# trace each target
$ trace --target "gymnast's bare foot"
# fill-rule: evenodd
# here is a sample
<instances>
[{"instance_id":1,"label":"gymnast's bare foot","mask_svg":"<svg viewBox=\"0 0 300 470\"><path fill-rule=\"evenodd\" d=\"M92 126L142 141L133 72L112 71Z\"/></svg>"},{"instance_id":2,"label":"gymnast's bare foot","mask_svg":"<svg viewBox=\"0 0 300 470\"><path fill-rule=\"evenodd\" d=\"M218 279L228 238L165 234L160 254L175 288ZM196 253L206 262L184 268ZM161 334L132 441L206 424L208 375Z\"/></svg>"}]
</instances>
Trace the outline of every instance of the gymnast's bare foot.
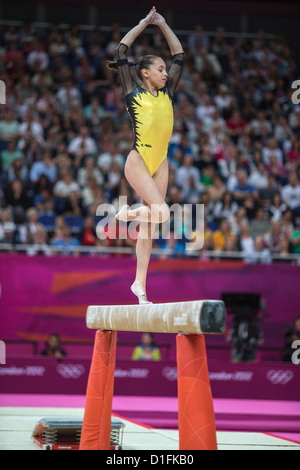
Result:
<instances>
[{"instance_id":1,"label":"gymnast's bare foot","mask_svg":"<svg viewBox=\"0 0 300 470\"><path fill-rule=\"evenodd\" d=\"M136 281L132 284L131 288L132 292L137 296L139 300L139 304L152 304L152 302L148 301L146 294L143 287L141 283L137 281Z\"/></svg>"},{"instance_id":2,"label":"gymnast's bare foot","mask_svg":"<svg viewBox=\"0 0 300 470\"><path fill-rule=\"evenodd\" d=\"M126 221L124 222L128 221L128 217L129 205L124 205L119 212L115 216L117 220Z\"/></svg>"}]
</instances>

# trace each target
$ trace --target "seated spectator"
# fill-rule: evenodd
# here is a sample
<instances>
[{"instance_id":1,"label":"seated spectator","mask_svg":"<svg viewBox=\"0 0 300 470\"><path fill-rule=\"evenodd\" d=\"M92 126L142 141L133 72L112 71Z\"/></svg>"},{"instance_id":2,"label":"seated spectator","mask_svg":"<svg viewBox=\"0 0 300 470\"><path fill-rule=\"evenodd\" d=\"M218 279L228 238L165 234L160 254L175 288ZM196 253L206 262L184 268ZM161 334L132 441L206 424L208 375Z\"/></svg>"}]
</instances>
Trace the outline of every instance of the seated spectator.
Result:
<instances>
[{"instance_id":1,"label":"seated spectator","mask_svg":"<svg viewBox=\"0 0 300 470\"><path fill-rule=\"evenodd\" d=\"M209 40L208 36L204 33L202 25L196 25L193 32L188 36L188 45L190 50L193 50L198 45L207 50L209 49L210 40Z\"/></svg>"},{"instance_id":2,"label":"seated spectator","mask_svg":"<svg viewBox=\"0 0 300 470\"><path fill-rule=\"evenodd\" d=\"M216 174L216 173L214 165L208 163L202 168L201 173L201 182L205 190L207 190L210 198L211 200L211 196L209 193L209 188L213 185ZM217 184L217 186L221 186L220 181ZM226 191L226 187L224 187L223 190L225 189Z\"/></svg>"},{"instance_id":3,"label":"seated spectator","mask_svg":"<svg viewBox=\"0 0 300 470\"><path fill-rule=\"evenodd\" d=\"M92 157L90 157L85 160L84 166L79 169L78 172L77 177L77 181L81 188L87 187L86 186L90 177L94 178L98 186L99 185L100 186L104 184L104 178L102 173L100 169L96 167L95 163L95 159Z\"/></svg>"},{"instance_id":4,"label":"seated spectator","mask_svg":"<svg viewBox=\"0 0 300 470\"><path fill-rule=\"evenodd\" d=\"M51 334L48 339L45 349L41 352L41 355L46 356L54 357L57 358L61 358L66 357L66 352L62 349L61 344L60 336L57 334Z\"/></svg>"},{"instance_id":5,"label":"seated spectator","mask_svg":"<svg viewBox=\"0 0 300 470\"><path fill-rule=\"evenodd\" d=\"M288 142L292 135L292 131L288 124L288 122L286 118L282 115L281 115L278 120L274 127L274 136L279 144L279 145L284 146L285 143Z\"/></svg>"},{"instance_id":6,"label":"seated spectator","mask_svg":"<svg viewBox=\"0 0 300 470\"><path fill-rule=\"evenodd\" d=\"M290 172L289 177L289 184L283 187L281 192L282 198L285 203L293 212L293 217L295 218L300 216L300 184L296 172Z\"/></svg>"},{"instance_id":7,"label":"seated spectator","mask_svg":"<svg viewBox=\"0 0 300 470\"><path fill-rule=\"evenodd\" d=\"M263 188L259 189L258 193L259 195L259 199L262 205L267 209L269 209L269 208L272 203L272 202L274 195L280 191L280 188L276 181L276 176L272 173L268 175L268 179L267 186Z\"/></svg>"},{"instance_id":8,"label":"seated spectator","mask_svg":"<svg viewBox=\"0 0 300 470\"><path fill-rule=\"evenodd\" d=\"M253 264L270 264L272 261L272 257L269 249L265 247L265 245L264 240L262 236L256 236L254 240L254 246L252 254L251 252L247 253L247 258L245 259L246 263Z\"/></svg>"},{"instance_id":9,"label":"seated spectator","mask_svg":"<svg viewBox=\"0 0 300 470\"><path fill-rule=\"evenodd\" d=\"M208 187L207 189L208 195L211 201L215 203L223 199L225 194L227 191L226 187L223 181L223 180L219 174L215 174L213 178L213 184Z\"/></svg>"},{"instance_id":10,"label":"seated spectator","mask_svg":"<svg viewBox=\"0 0 300 470\"><path fill-rule=\"evenodd\" d=\"M18 140L18 149L23 152L26 157L26 163L29 170L34 163L38 161L42 160L43 152L43 148L45 143L43 138L40 136L34 136L29 132Z\"/></svg>"},{"instance_id":11,"label":"seated spectator","mask_svg":"<svg viewBox=\"0 0 300 470\"><path fill-rule=\"evenodd\" d=\"M71 156L74 160L75 167L79 167L82 165L82 161L84 157L95 156L97 152L97 146L95 140L90 136L90 132L87 126L82 127L78 136L71 140L68 147L68 151Z\"/></svg>"},{"instance_id":12,"label":"seated spectator","mask_svg":"<svg viewBox=\"0 0 300 470\"><path fill-rule=\"evenodd\" d=\"M278 184L282 185L286 184L287 178L287 172L285 167L284 164L280 163L276 157L277 156L271 155L270 158L268 166L267 164L267 169L268 173L274 175L275 179Z\"/></svg>"},{"instance_id":13,"label":"seated spectator","mask_svg":"<svg viewBox=\"0 0 300 470\"><path fill-rule=\"evenodd\" d=\"M232 142L237 145L239 138L242 134L246 125L246 121L243 119L239 110L235 110L229 118L227 119L226 124L228 133L231 138Z\"/></svg>"},{"instance_id":14,"label":"seated spectator","mask_svg":"<svg viewBox=\"0 0 300 470\"><path fill-rule=\"evenodd\" d=\"M233 199L232 194L228 191L226 191L221 199L216 201L214 207L213 211L214 219L218 221L219 221L225 218L226 219L232 220L232 219L237 211L239 206L238 205Z\"/></svg>"},{"instance_id":15,"label":"seated spectator","mask_svg":"<svg viewBox=\"0 0 300 470\"><path fill-rule=\"evenodd\" d=\"M207 94L205 94L202 99L202 103L196 108L196 116L198 120L202 120L204 123L204 128L206 125L206 119L212 117L216 110L216 107L212 101L211 97ZM204 50L202 54L206 54Z\"/></svg>"},{"instance_id":16,"label":"seated spectator","mask_svg":"<svg viewBox=\"0 0 300 470\"><path fill-rule=\"evenodd\" d=\"M175 170L177 170L181 165L183 160L184 154L181 148L179 147L177 147L172 153L168 159L169 163L170 166Z\"/></svg>"},{"instance_id":17,"label":"seated spectator","mask_svg":"<svg viewBox=\"0 0 300 470\"><path fill-rule=\"evenodd\" d=\"M90 103L85 106L84 111L84 117L87 121L87 123L93 125L91 126L95 126L100 124L100 120L105 116L105 110L103 106L101 106L99 100L97 96L93 96L91 99Z\"/></svg>"},{"instance_id":18,"label":"seated spectator","mask_svg":"<svg viewBox=\"0 0 300 470\"><path fill-rule=\"evenodd\" d=\"M299 166L300 158L300 144L299 139L297 134L293 134L290 139L285 151L286 162L289 166L294 163L298 163Z\"/></svg>"},{"instance_id":19,"label":"seated spectator","mask_svg":"<svg viewBox=\"0 0 300 470\"><path fill-rule=\"evenodd\" d=\"M264 164L262 162L258 164L257 168L253 169L248 180L250 184L252 184L258 191L267 187L268 185L268 173L266 168Z\"/></svg>"},{"instance_id":20,"label":"seated spectator","mask_svg":"<svg viewBox=\"0 0 300 470\"><path fill-rule=\"evenodd\" d=\"M238 245L237 238L230 237L225 240L224 248L223 249L223 253L227 253L226 258L227 260L232 259L232 260L236 260L235 252L239 251L238 250Z\"/></svg>"},{"instance_id":21,"label":"seated spectator","mask_svg":"<svg viewBox=\"0 0 300 470\"><path fill-rule=\"evenodd\" d=\"M289 259L288 258L291 253L290 244L291 246L290 241L287 236L284 235L281 240L280 245L280 249L279 253L280 257L280 262L281 260L283 261L287 258L289 263ZM277 260L278 262L278 259Z\"/></svg>"},{"instance_id":22,"label":"seated spectator","mask_svg":"<svg viewBox=\"0 0 300 470\"><path fill-rule=\"evenodd\" d=\"M271 203L269 209L269 213L271 218L271 222L277 222L282 220L283 214L286 209L287 209L287 205L283 202L280 192L275 192L271 200Z\"/></svg>"},{"instance_id":23,"label":"seated spectator","mask_svg":"<svg viewBox=\"0 0 300 470\"><path fill-rule=\"evenodd\" d=\"M54 211L55 207L54 199L52 193L52 191L46 188L42 188L40 192L35 195L33 200L34 206L40 214L49 215L54 215Z\"/></svg>"},{"instance_id":24,"label":"seated spectator","mask_svg":"<svg viewBox=\"0 0 300 470\"><path fill-rule=\"evenodd\" d=\"M236 243L237 239L236 235L235 234L231 229L231 227L230 223L227 219L223 219L220 224L220 228L214 232L213 237L213 247L215 251L223 251L227 242L228 238L232 238L234 243Z\"/></svg>"},{"instance_id":25,"label":"seated spectator","mask_svg":"<svg viewBox=\"0 0 300 470\"><path fill-rule=\"evenodd\" d=\"M80 236L80 242L82 246L95 246L97 243L97 238L95 226L94 218L90 216L89 216L84 219L84 227Z\"/></svg>"},{"instance_id":26,"label":"seated spectator","mask_svg":"<svg viewBox=\"0 0 300 470\"><path fill-rule=\"evenodd\" d=\"M194 179L195 184L198 189L201 189L200 182L200 173L199 169L194 166L193 161L193 157L190 155L185 155L184 157L182 166L177 170L176 179L176 183L179 187L184 188L187 183L188 179L192 176Z\"/></svg>"},{"instance_id":27,"label":"seated spectator","mask_svg":"<svg viewBox=\"0 0 300 470\"><path fill-rule=\"evenodd\" d=\"M84 83L88 82L94 78L96 73L95 67L91 64L89 57L87 55L83 55L80 59L78 64L75 70L75 77L77 82L80 83Z\"/></svg>"},{"instance_id":28,"label":"seated spectator","mask_svg":"<svg viewBox=\"0 0 300 470\"><path fill-rule=\"evenodd\" d=\"M21 235L21 242L25 244L30 244L32 243L37 229L40 225L38 221L38 213L36 209L34 208L29 208L26 213L26 220L25 222L22 226Z\"/></svg>"},{"instance_id":29,"label":"seated spectator","mask_svg":"<svg viewBox=\"0 0 300 470\"><path fill-rule=\"evenodd\" d=\"M159 361L161 360L161 356L159 348L155 345L153 333L144 333L141 340L141 344L135 348L131 358L134 360L140 360Z\"/></svg>"},{"instance_id":30,"label":"seated spectator","mask_svg":"<svg viewBox=\"0 0 300 470\"><path fill-rule=\"evenodd\" d=\"M293 215L292 211L288 208L283 212L282 219L282 232L290 239L295 229L295 226L293 222Z\"/></svg>"},{"instance_id":31,"label":"seated spectator","mask_svg":"<svg viewBox=\"0 0 300 470\"><path fill-rule=\"evenodd\" d=\"M35 232L32 238L32 245L28 248L26 252L28 256L32 256L41 255L50 256L52 255L52 251L50 246L48 245L47 240L47 234L46 230L42 224L38 224L36 228Z\"/></svg>"},{"instance_id":32,"label":"seated spectator","mask_svg":"<svg viewBox=\"0 0 300 470\"><path fill-rule=\"evenodd\" d=\"M86 215L90 215L95 216L97 209L101 204L105 204L108 202L104 194L104 190L102 187L95 185L95 186L89 194L89 197L91 197L91 199L88 205L82 208L84 210Z\"/></svg>"},{"instance_id":33,"label":"seated spectator","mask_svg":"<svg viewBox=\"0 0 300 470\"><path fill-rule=\"evenodd\" d=\"M53 189L53 194L55 198L55 204L57 213L61 214L64 213L76 212L76 216L81 213L80 206L80 201L81 195L80 188L77 182L74 180L72 172L67 172L62 179L58 181L55 185Z\"/></svg>"},{"instance_id":34,"label":"seated spectator","mask_svg":"<svg viewBox=\"0 0 300 470\"><path fill-rule=\"evenodd\" d=\"M62 151L62 152L57 154L55 158L55 163L57 167L57 180L59 180L63 179L63 176L68 172L73 172L73 168L72 161L70 157L67 153ZM80 170L77 173L78 176Z\"/></svg>"},{"instance_id":35,"label":"seated spectator","mask_svg":"<svg viewBox=\"0 0 300 470\"><path fill-rule=\"evenodd\" d=\"M239 167L237 146L230 145L228 149L228 153L226 159L222 157L218 160L218 164L221 175L225 180L228 191L233 192L234 188L238 184L237 175L238 167Z\"/></svg>"},{"instance_id":36,"label":"seated spectator","mask_svg":"<svg viewBox=\"0 0 300 470\"><path fill-rule=\"evenodd\" d=\"M26 113L23 117L19 130L20 134L24 140L27 138L35 138L38 142L42 142L44 135L44 129L41 123L39 118L34 109L29 108Z\"/></svg>"},{"instance_id":37,"label":"seated spectator","mask_svg":"<svg viewBox=\"0 0 300 470\"><path fill-rule=\"evenodd\" d=\"M25 71L26 67L25 57L24 53L19 46L17 42L12 42L7 50L3 59L7 72L8 77L12 80L19 80L22 75Z\"/></svg>"},{"instance_id":38,"label":"seated spectator","mask_svg":"<svg viewBox=\"0 0 300 470\"><path fill-rule=\"evenodd\" d=\"M268 119L267 118L266 112L263 110L258 110L256 116L252 119L250 123L254 137L258 140L263 134L265 128L270 135L272 131L272 126Z\"/></svg>"},{"instance_id":39,"label":"seated spectator","mask_svg":"<svg viewBox=\"0 0 300 470\"><path fill-rule=\"evenodd\" d=\"M5 192L5 196L7 205L17 210L26 211L31 205L31 195L25 182L25 184L19 180L14 180L6 186Z\"/></svg>"},{"instance_id":40,"label":"seated spectator","mask_svg":"<svg viewBox=\"0 0 300 470\"><path fill-rule=\"evenodd\" d=\"M247 175L245 171L240 169L236 172L237 178L237 183L234 187L233 190L233 194L234 198L238 205L243 205L244 202L246 198L250 195L257 196L257 192L255 188L252 184L249 183Z\"/></svg>"},{"instance_id":41,"label":"seated spectator","mask_svg":"<svg viewBox=\"0 0 300 470\"><path fill-rule=\"evenodd\" d=\"M299 132L300 130L300 106L298 105L299 106L294 106L291 112L288 117L289 123L290 126L294 133L295 132Z\"/></svg>"},{"instance_id":42,"label":"seated spectator","mask_svg":"<svg viewBox=\"0 0 300 470\"><path fill-rule=\"evenodd\" d=\"M124 158L117 146L113 144L110 144L105 152L102 153L98 156L96 164L104 175L105 175L109 172L111 165L113 161L117 161L122 169L124 165Z\"/></svg>"},{"instance_id":43,"label":"seated spectator","mask_svg":"<svg viewBox=\"0 0 300 470\"><path fill-rule=\"evenodd\" d=\"M260 236L264 237L269 231L271 227L271 225L269 219L268 214L266 214L264 208L260 207L256 210L256 214L255 219L252 220L250 224L250 232L252 237L255 238L258 236Z\"/></svg>"},{"instance_id":44,"label":"seated spectator","mask_svg":"<svg viewBox=\"0 0 300 470\"><path fill-rule=\"evenodd\" d=\"M176 235L174 231L175 230L170 230L169 236L165 239L164 239L162 244L161 245L162 254L160 256L161 259L167 258L168 256L175 257L179 254L184 252L185 248L185 244L182 238L176 238L180 234Z\"/></svg>"},{"instance_id":45,"label":"seated spectator","mask_svg":"<svg viewBox=\"0 0 300 470\"><path fill-rule=\"evenodd\" d=\"M213 214L214 208L214 204L209 198L207 191L203 191L201 194L200 201L198 202L204 206L204 216L208 223L213 223L214 221L214 212Z\"/></svg>"},{"instance_id":46,"label":"seated spectator","mask_svg":"<svg viewBox=\"0 0 300 470\"><path fill-rule=\"evenodd\" d=\"M61 231L61 235L56 238L51 242L51 246L55 248L57 252L58 253L62 253L68 255L73 254L77 255L79 251L75 249L80 246L80 243L77 238L73 237L72 236L71 228L66 224L64 224Z\"/></svg>"},{"instance_id":47,"label":"seated spectator","mask_svg":"<svg viewBox=\"0 0 300 470\"><path fill-rule=\"evenodd\" d=\"M8 107L3 117L4 118L0 120L0 141L1 141L5 142L14 140L18 138L19 136L19 131L20 125L16 117L14 112L9 108Z\"/></svg>"},{"instance_id":48,"label":"seated spectator","mask_svg":"<svg viewBox=\"0 0 300 470\"><path fill-rule=\"evenodd\" d=\"M226 113L228 116L228 113L232 105L232 96L230 90L226 85L222 84L219 86L218 93L214 99L218 109L221 111L222 116L226 116Z\"/></svg>"},{"instance_id":49,"label":"seated spectator","mask_svg":"<svg viewBox=\"0 0 300 470\"><path fill-rule=\"evenodd\" d=\"M82 207L85 214L89 214L89 209L95 202L98 188L102 187L98 186L96 181L94 177L89 177L87 183L81 193L82 197Z\"/></svg>"},{"instance_id":50,"label":"seated spectator","mask_svg":"<svg viewBox=\"0 0 300 470\"><path fill-rule=\"evenodd\" d=\"M245 254L246 257L248 253L252 254L254 251L254 240L250 233L250 228L249 224L247 220L242 220L240 224L240 231L238 239L239 251L240 251Z\"/></svg>"},{"instance_id":51,"label":"seated spectator","mask_svg":"<svg viewBox=\"0 0 300 470\"><path fill-rule=\"evenodd\" d=\"M0 242L3 243L14 243L16 238L16 226L13 219L13 214L11 210L7 209L2 209L0 212Z\"/></svg>"},{"instance_id":52,"label":"seated spectator","mask_svg":"<svg viewBox=\"0 0 300 470\"><path fill-rule=\"evenodd\" d=\"M36 72L42 70L46 70L49 64L49 54L44 50L43 45L41 41L37 41L34 46L33 50L29 53L27 57L27 61L28 65L32 72Z\"/></svg>"},{"instance_id":53,"label":"seated spectator","mask_svg":"<svg viewBox=\"0 0 300 470\"><path fill-rule=\"evenodd\" d=\"M21 159L22 161L24 160L24 156L23 152L17 149L16 142L15 140L8 140L6 149L1 152L1 167L2 171L5 171L9 169L13 164L16 159Z\"/></svg>"},{"instance_id":54,"label":"seated spectator","mask_svg":"<svg viewBox=\"0 0 300 470\"><path fill-rule=\"evenodd\" d=\"M116 160L113 160L111 164L110 168L107 174L107 180L105 189L105 193L107 198L110 202L114 199L118 192L118 186L120 182L122 168Z\"/></svg>"},{"instance_id":55,"label":"seated spectator","mask_svg":"<svg viewBox=\"0 0 300 470\"><path fill-rule=\"evenodd\" d=\"M66 55L69 51L68 45L64 40L63 34L57 32L57 33L52 35L49 45L49 52L50 58L57 56L66 56Z\"/></svg>"},{"instance_id":56,"label":"seated spectator","mask_svg":"<svg viewBox=\"0 0 300 470\"><path fill-rule=\"evenodd\" d=\"M270 137L267 144L262 150L263 161L266 166L270 165L270 159L272 156L277 158L276 159L278 163L278 164L282 165L283 163L283 153L281 149L279 147L276 138L272 137Z\"/></svg>"},{"instance_id":57,"label":"seated spectator","mask_svg":"<svg viewBox=\"0 0 300 470\"><path fill-rule=\"evenodd\" d=\"M15 180L16 179L21 181L25 184L28 180L28 166L24 160L23 158L16 158L8 169L7 172L7 182L11 182Z\"/></svg>"},{"instance_id":58,"label":"seated spectator","mask_svg":"<svg viewBox=\"0 0 300 470\"><path fill-rule=\"evenodd\" d=\"M189 204L197 204L199 201L202 190L200 186L196 180L192 174L187 180L184 187L183 188L182 193L184 201Z\"/></svg>"},{"instance_id":59,"label":"seated spectator","mask_svg":"<svg viewBox=\"0 0 300 470\"><path fill-rule=\"evenodd\" d=\"M50 183L54 184L57 179L57 168L51 157L51 155L48 151L44 151L43 156L41 161L38 161L33 164L30 171L30 180L33 184L37 183L42 175L46 176Z\"/></svg>"},{"instance_id":60,"label":"seated spectator","mask_svg":"<svg viewBox=\"0 0 300 470\"><path fill-rule=\"evenodd\" d=\"M264 239L265 241L267 246L272 254L276 254L280 253L281 249L281 244L283 237L284 239L284 235L282 232L281 221L276 221L278 222L273 222L271 228L270 232L265 235Z\"/></svg>"},{"instance_id":61,"label":"seated spectator","mask_svg":"<svg viewBox=\"0 0 300 470\"><path fill-rule=\"evenodd\" d=\"M64 111L69 111L71 108L72 104L81 104L81 96L80 92L76 86L75 85L71 77L67 77L67 78L64 83L59 89L56 94L56 98L60 105Z\"/></svg>"},{"instance_id":62,"label":"seated spectator","mask_svg":"<svg viewBox=\"0 0 300 470\"><path fill-rule=\"evenodd\" d=\"M298 227L293 233L291 236L290 240L292 245L293 253L298 254L300 254L300 227Z\"/></svg>"}]
</instances>

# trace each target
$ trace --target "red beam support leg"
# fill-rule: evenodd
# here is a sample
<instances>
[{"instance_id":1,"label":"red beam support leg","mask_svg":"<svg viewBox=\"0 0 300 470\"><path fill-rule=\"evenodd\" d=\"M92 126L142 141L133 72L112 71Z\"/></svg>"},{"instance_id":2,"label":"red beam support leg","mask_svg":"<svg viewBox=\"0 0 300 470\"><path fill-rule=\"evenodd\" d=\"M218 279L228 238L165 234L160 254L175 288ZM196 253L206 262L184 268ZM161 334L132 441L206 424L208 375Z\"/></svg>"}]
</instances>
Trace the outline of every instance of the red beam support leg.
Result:
<instances>
[{"instance_id":1,"label":"red beam support leg","mask_svg":"<svg viewBox=\"0 0 300 470\"><path fill-rule=\"evenodd\" d=\"M217 450L217 445L215 419L212 396L208 372L206 351L204 335L186 335L180 334L176 336L177 356L178 382L178 410L179 432L179 450Z\"/></svg>"},{"instance_id":2,"label":"red beam support leg","mask_svg":"<svg viewBox=\"0 0 300 470\"><path fill-rule=\"evenodd\" d=\"M96 334L92 361L88 381L84 416L81 435L80 450L110 450L111 422L112 405L114 385L114 375L116 355L116 347L117 331L103 331L97 330Z\"/></svg>"}]
</instances>

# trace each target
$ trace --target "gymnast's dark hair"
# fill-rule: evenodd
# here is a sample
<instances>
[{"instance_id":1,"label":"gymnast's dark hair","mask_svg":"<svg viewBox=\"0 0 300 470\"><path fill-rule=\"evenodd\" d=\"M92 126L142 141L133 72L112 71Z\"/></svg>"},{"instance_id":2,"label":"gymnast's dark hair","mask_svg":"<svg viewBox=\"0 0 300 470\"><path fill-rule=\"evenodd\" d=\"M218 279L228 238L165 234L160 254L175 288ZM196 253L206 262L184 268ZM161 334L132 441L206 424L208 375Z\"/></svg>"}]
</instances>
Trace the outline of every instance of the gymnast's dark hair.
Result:
<instances>
[{"instance_id":1,"label":"gymnast's dark hair","mask_svg":"<svg viewBox=\"0 0 300 470\"><path fill-rule=\"evenodd\" d=\"M132 62L128 62L129 67L135 67L137 75L142 81L142 77L143 79L141 72L142 69L147 69L148 71L150 67L153 63L158 57L159 56L151 55L144 55L139 58L136 63ZM107 61L107 67L112 70L117 70L119 64L118 61Z\"/></svg>"}]
</instances>

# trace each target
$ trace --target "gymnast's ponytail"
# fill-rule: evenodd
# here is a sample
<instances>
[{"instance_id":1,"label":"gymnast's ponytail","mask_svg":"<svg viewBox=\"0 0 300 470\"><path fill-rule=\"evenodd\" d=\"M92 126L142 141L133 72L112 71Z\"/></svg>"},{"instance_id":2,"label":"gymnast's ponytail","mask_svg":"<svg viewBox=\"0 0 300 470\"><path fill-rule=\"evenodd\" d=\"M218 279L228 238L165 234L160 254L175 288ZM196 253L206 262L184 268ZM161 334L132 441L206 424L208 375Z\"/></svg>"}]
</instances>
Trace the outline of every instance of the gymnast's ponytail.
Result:
<instances>
[{"instance_id":1,"label":"gymnast's ponytail","mask_svg":"<svg viewBox=\"0 0 300 470\"><path fill-rule=\"evenodd\" d=\"M107 60L106 64L108 69L111 70L117 71L118 67L118 65L117 61L115 61ZM136 65L134 62L128 62L128 64L131 68L132 67Z\"/></svg>"},{"instance_id":2,"label":"gymnast's ponytail","mask_svg":"<svg viewBox=\"0 0 300 470\"><path fill-rule=\"evenodd\" d=\"M142 75L141 70L145 69L149 70L150 67L153 63L158 57L159 56L151 55L144 55L146 56L141 56L137 61L136 63L132 62L128 62L128 65L131 67L135 66L136 72L139 78L142 80ZM118 62L109 60L108 59L107 64L108 69L113 70L117 70L118 66Z\"/></svg>"}]
</instances>

